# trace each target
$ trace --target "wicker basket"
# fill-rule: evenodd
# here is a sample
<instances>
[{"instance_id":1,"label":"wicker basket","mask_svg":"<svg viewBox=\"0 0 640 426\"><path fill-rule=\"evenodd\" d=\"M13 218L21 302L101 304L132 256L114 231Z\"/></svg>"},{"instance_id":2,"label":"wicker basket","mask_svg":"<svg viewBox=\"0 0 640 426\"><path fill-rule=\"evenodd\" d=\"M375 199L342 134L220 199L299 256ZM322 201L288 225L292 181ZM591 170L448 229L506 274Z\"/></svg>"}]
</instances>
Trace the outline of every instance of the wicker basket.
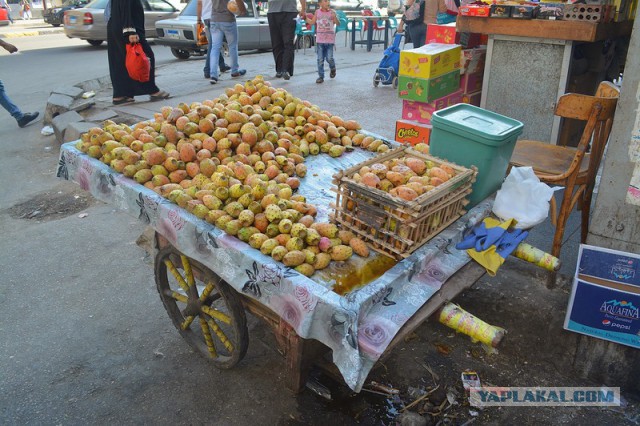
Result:
<instances>
[{"instance_id":1,"label":"wicker basket","mask_svg":"<svg viewBox=\"0 0 640 426\"><path fill-rule=\"evenodd\" d=\"M333 221L361 236L375 250L398 260L405 258L460 217L465 212L464 207L468 202L466 198L471 192L471 186L475 179L477 172L476 168L468 169L419 152L411 148L403 146L368 160L336 174L333 178L334 190L337 194ZM446 164L456 171L456 175L443 184L411 201L406 201L392 196L384 191L353 181L352 176L359 171L361 167L383 162L397 157L414 157L431 161L437 165Z\"/></svg>"}]
</instances>

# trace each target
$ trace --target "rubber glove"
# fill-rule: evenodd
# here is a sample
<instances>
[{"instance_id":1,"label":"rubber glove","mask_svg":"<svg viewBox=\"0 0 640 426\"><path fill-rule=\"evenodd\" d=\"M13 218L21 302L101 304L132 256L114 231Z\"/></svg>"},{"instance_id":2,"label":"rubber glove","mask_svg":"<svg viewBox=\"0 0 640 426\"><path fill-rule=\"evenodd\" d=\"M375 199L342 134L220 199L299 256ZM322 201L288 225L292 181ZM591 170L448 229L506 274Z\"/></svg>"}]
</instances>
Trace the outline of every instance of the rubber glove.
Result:
<instances>
[{"instance_id":1,"label":"rubber glove","mask_svg":"<svg viewBox=\"0 0 640 426\"><path fill-rule=\"evenodd\" d=\"M506 259L517 247L527 237L529 232L521 229L515 229L509 232L505 232L497 243L496 253L504 259Z\"/></svg>"}]
</instances>

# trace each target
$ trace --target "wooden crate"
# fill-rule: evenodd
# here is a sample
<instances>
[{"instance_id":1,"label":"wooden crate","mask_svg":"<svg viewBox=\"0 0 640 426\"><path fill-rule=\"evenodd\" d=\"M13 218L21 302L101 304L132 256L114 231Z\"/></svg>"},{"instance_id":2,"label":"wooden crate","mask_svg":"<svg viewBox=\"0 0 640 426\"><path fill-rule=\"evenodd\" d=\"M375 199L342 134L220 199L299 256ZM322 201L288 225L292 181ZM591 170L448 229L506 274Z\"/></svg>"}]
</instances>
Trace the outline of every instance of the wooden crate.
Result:
<instances>
[{"instance_id":1,"label":"wooden crate","mask_svg":"<svg viewBox=\"0 0 640 426\"><path fill-rule=\"evenodd\" d=\"M380 155L340 172L333 177L334 190L337 194L333 221L359 235L375 250L398 260L405 258L456 220L465 212L464 208L468 202L466 198L471 192L471 186L474 181L478 170L465 168L419 152L411 148L403 146ZM411 201L407 201L394 197L383 191L354 181L351 177L363 167L401 157L415 157L431 161L437 165L446 164L455 170L456 175L445 183Z\"/></svg>"}]
</instances>

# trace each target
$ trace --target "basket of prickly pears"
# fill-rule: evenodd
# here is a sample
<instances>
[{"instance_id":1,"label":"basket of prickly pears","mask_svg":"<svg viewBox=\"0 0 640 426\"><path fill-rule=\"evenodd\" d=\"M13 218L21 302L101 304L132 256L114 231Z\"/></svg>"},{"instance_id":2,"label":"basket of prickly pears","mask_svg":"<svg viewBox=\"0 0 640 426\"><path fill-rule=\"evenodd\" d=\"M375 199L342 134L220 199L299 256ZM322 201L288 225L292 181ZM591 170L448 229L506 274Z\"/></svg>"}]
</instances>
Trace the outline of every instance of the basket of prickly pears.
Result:
<instances>
[{"instance_id":1,"label":"basket of prickly pears","mask_svg":"<svg viewBox=\"0 0 640 426\"><path fill-rule=\"evenodd\" d=\"M475 168L469 169L437 158L407 146L403 146L370 159L340 172L333 176L334 190L337 194L333 220L360 235L374 250L399 260L405 258L464 214L468 196L477 173Z\"/></svg>"}]
</instances>

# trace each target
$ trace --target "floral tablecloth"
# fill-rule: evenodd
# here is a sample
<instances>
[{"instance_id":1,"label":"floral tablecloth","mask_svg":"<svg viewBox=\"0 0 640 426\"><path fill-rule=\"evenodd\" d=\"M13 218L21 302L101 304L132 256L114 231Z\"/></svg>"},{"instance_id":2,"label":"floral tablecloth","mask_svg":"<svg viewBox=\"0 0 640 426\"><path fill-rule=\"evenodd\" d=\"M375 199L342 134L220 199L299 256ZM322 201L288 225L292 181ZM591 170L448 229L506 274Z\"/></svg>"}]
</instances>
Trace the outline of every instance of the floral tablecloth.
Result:
<instances>
[{"instance_id":1,"label":"floral tablecloth","mask_svg":"<svg viewBox=\"0 0 640 426\"><path fill-rule=\"evenodd\" d=\"M73 142L62 145L57 174L61 178L74 181L99 200L109 203L148 224L165 237L181 252L207 266L238 291L269 307L294 328L300 337L316 339L333 350L333 361L341 372L346 383L355 391L360 391L370 370L402 326L450 277L470 260L466 252L454 249L463 234L488 215L491 209L491 201L482 202L406 259L398 263L373 282L344 296L340 296L331 290L332 282L326 281L326 274L316 273L311 279L251 248L245 243L198 218L141 185L77 150ZM330 190L333 173L368 159L372 153L357 149L337 159L322 155L307 157L308 175L302 181L300 192L319 209L318 220L325 222L336 195ZM349 262L357 272L365 262L355 256Z\"/></svg>"}]
</instances>

